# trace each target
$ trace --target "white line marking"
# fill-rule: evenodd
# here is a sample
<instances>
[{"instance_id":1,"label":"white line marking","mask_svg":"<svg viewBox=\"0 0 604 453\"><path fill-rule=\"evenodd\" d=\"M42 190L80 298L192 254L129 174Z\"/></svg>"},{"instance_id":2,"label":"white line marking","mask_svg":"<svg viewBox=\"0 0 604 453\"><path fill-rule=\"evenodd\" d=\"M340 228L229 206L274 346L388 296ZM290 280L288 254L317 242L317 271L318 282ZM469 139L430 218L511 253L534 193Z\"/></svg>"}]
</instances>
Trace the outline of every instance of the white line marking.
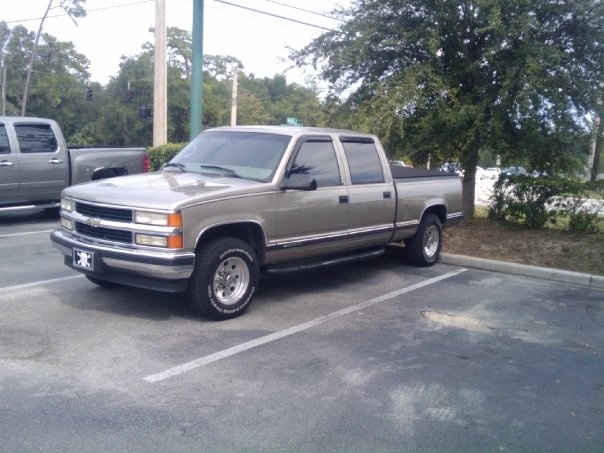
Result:
<instances>
[{"instance_id":1,"label":"white line marking","mask_svg":"<svg viewBox=\"0 0 604 453\"><path fill-rule=\"evenodd\" d=\"M18 233L8 234L4 235L0 235L0 238L5 238L21 236L31 235L43 233L49 233L55 230L43 230L41 231L28 232Z\"/></svg>"},{"instance_id":2,"label":"white line marking","mask_svg":"<svg viewBox=\"0 0 604 453\"><path fill-rule=\"evenodd\" d=\"M42 285L46 284L50 284L63 281L81 278L85 276L80 274L81 275L77 275L52 279L48 280L39 281L25 284L6 287L0 288L1 291L9 291L25 289Z\"/></svg>"},{"instance_id":3,"label":"white line marking","mask_svg":"<svg viewBox=\"0 0 604 453\"><path fill-rule=\"evenodd\" d=\"M143 380L151 383L155 383L200 367L257 347L292 335L324 323L331 320L342 317L361 310L370 306L380 303L455 276L468 270L463 268L456 271L445 274L383 295L347 308L340 310L304 323L258 338L206 356L183 364L155 374L144 377Z\"/></svg>"}]
</instances>

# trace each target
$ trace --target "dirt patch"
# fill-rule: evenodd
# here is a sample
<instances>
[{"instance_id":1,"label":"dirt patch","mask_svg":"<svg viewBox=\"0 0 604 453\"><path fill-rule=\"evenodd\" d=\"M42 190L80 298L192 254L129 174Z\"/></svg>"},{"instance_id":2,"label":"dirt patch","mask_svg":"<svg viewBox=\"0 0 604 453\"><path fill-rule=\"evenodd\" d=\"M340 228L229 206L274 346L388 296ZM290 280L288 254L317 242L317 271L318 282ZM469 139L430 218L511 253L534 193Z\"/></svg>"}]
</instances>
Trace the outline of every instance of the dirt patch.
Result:
<instances>
[{"instance_id":1,"label":"dirt patch","mask_svg":"<svg viewBox=\"0 0 604 453\"><path fill-rule=\"evenodd\" d=\"M582 234L550 229L531 229L520 226L496 222L483 218L462 221L459 225L445 228L443 250L444 252L470 256L574 271L600 275L604 275L604 234Z\"/></svg>"}]
</instances>

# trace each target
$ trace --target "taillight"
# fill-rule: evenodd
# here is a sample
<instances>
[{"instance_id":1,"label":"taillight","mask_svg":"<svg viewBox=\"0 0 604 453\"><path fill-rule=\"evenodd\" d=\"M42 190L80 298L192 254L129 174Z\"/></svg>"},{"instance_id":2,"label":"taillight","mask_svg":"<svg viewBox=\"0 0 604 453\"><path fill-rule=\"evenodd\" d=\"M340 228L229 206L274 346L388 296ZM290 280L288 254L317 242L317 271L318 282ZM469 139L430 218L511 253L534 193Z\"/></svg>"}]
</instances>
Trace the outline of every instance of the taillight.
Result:
<instances>
[{"instance_id":1,"label":"taillight","mask_svg":"<svg viewBox=\"0 0 604 453\"><path fill-rule=\"evenodd\" d=\"M143 160L143 171L144 173L148 173L150 170L150 163L148 155L145 153Z\"/></svg>"}]
</instances>

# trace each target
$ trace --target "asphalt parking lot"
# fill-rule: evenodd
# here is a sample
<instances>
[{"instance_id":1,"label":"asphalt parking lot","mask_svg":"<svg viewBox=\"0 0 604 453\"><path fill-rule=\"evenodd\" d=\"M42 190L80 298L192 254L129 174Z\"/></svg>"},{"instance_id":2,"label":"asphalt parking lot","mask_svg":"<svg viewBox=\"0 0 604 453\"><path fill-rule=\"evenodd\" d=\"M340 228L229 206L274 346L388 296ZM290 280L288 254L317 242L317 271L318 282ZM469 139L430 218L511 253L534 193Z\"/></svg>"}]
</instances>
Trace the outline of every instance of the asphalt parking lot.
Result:
<instances>
[{"instance_id":1,"label":"asphalt parking lot","mask_svg":"<svg viewBox=\"0 0 604 453\"><path fill-rule=\"evenodd\" d=\"M3 451L569 451L602 451L604 440L604 291L583 286L441 264L425 269L410 267L393 249L383 258L342 267L278 277L263 277L257 298L244 316L226 322L210 322L193 315L180 296L130 289L102 290L62 265L61 256L52 248L47 234L57 225L54 215L33 212L15 216L0 215L0 436Z\"/></svg>"}]
</instances>

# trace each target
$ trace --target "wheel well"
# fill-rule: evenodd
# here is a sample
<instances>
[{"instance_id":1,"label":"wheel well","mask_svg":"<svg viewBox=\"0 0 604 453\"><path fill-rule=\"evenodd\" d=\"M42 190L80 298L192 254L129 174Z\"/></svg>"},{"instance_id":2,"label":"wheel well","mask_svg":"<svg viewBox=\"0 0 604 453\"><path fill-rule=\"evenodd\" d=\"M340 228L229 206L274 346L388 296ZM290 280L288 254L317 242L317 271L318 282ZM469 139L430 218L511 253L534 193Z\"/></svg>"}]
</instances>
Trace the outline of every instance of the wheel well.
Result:
<instances>
[{"instance_id":1,"label":"wheel well","mask_svg":"<svg viewBox=\"0 0 604 453\"><path fill-rule=\"evenodd\" d=\"M128 169L125 167L106 167L102 168L95 169L92 173L91 181L114 177L119 176L123 176L128 174Z\"/></svg>"},{"instance_id":2,"label":"wheel well","mask_svg":"<svg viewBox=\"0 0 604 453\"><path fill-rule=\"evenodd\" d=\"M443 226L446 222L446 207L443 205L434 205L429 207L423 212L422 219L429 213L434 214L438 217Z\"/></svg>"},{"instance_id":3,"label":"wheel well","mask_svg":"<svg viewBox=\"0 0 604 453\"><path fill-rule=\"evenodd\" d=\"M245 241L253 248L260 263L262 263L264 259L264 235L260 225L250 222L245 223L239 223L220 225L211 228L203 233L199 239L197 245L197 249L204 244L216 239L224 237L233 237Z\"/></svg>"}]
</instances>

